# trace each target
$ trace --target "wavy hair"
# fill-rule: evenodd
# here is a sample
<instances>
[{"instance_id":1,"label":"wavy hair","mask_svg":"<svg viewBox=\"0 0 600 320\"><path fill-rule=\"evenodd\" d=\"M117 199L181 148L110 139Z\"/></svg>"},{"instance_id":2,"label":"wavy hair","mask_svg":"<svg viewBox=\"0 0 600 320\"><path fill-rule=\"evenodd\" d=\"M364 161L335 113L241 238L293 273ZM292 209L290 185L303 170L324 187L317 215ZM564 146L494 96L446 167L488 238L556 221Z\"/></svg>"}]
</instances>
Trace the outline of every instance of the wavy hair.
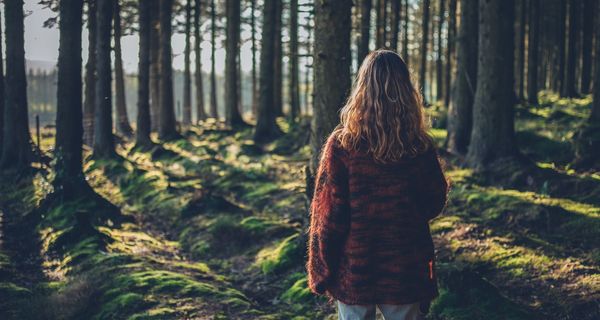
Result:
<instances>
[{"instance_id":1,"label":"wavy hair","mask_svg":"<svg viewBox=\"0 0 600 320\"><path fill-rule=\"evenodd\" d=\"M364 146L377 162L384 163L396 161L404 157L413 157L424 152L433 145L432 138L427 134L428 126L425 119L421 94L413 85L408 67L398 54L389 50L378 50L372 52L364 59L354 83L352 91L345 105L340 112L340 123L334 132L341 146L347 150L357 150Z\"/></svg>"}]
</instances>

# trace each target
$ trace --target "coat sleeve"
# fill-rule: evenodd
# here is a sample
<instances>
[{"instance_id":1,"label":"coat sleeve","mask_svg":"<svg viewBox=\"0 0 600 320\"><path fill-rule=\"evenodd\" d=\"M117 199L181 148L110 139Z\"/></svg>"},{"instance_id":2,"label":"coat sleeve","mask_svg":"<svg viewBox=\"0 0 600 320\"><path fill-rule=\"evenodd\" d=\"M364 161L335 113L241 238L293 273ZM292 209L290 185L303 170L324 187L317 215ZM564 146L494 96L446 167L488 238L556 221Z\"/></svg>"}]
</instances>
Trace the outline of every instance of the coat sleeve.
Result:
<instances>
[{"instance_id":1,"label":"coat sleeve","mask_svg":"<svg viewBox=\"0 0 600 320\"><path fill-rule=\"evenodd\" d=\"M347 169L342 160L341 150L335 147L336 142L330 138L324 146L316 176L314 193L310 208L310 220L307 270L309 287L315 294L324 294L337 268L342 249L350 224L350 218L348 192L348 176Z\"/></svg>"},{"instance_id":2,"label":"coat sleeve","mask_svg":"<svg viewBox=\"0 0 600 320\"><path fill-rule=\"evenodd\" d=\"M426 219L429 220L433 219L441 213L446 204L449 184L443 172L442 166L434 147L431 150L427 151L421 164L421 169L419 173L417 187L417 199L420 210Z\"/></svg>"}]
</instances>

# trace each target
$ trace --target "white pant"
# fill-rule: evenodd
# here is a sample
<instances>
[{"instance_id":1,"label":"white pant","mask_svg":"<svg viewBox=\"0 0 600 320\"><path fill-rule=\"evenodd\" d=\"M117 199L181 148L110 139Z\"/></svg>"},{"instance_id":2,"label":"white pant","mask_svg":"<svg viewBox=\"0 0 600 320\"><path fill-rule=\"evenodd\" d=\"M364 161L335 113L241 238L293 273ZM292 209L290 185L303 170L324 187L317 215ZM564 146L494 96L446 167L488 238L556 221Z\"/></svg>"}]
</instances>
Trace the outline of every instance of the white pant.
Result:
<instances>
[{"instance_id":1,"label":"white pant","mask_svg":"<svg viewBox=\"0 0 600 320\"><path fill-rule=\"evenodd\" d=\"M420 310L420 304L418 303L401 305L388 305L384 304L380 305L347 305L337 300L338 318L340 320L376 320L376 309L379 309L385 320L425 320L425 315Z\"/></svg>"}]
</instances>

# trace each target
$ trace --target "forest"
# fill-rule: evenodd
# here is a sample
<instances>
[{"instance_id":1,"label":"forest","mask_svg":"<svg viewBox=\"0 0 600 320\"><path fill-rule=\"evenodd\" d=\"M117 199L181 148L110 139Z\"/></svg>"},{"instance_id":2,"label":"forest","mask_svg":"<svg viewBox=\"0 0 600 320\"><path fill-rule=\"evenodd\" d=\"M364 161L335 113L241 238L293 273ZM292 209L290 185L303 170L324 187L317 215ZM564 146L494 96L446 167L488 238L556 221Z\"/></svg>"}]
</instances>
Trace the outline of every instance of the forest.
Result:
<instances>
[{"instance_id":1,"label":"forest","mask_svg":"<svg viewBox=\"0 0 600 320\"><path fill-rule=\"evenodd\" d=\"M383 48L395 51L405 60L422 95L431 134L450 184L449 199L441 215L429 222L434 244L439 295L431 304L426 319L600 319L600 1L591 0L37 0L4 0L0 5L0 281L0 319L338 319L334 305L308 288L306 270L309 212L320 151L325 140L335 128L361 62L371 51ZM29 33L37 29L55 30L59 36L57 58L50 70L35 69L28 59ZM50 17L40 26L29 21L37 9ZM124 61L134 56L136 66L129 71Z\"/></svg>"}]
</instances>

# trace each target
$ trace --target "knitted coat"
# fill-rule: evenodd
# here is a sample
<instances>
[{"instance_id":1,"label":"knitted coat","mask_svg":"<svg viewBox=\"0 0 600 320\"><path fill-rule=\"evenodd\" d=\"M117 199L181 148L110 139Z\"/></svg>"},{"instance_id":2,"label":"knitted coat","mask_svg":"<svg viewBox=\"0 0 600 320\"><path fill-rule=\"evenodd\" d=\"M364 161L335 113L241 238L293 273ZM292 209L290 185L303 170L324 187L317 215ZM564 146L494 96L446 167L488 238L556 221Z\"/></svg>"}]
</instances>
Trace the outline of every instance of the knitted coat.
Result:
<instances>
[{"instance_id":1,"label":"knitted coat","mask_svg":"<svg viewBox=\"0 0 600 320\"><path fill-rule=\"evenodd\" d=\"M362 305L373 304L406 304L430 300L438 295L434 265L434 249L428 221L438 215L445 205L448 187L434 147L414 158L407 158L388 164L377 163L365 151L347 151L342 149L336 138L332 134L323 147L320 164L316 175L314 196L310 207L311 219L309 234L309 252L307 266L309 288L316 294L325 294L346 304Z\"/></svg>"}]
</instances>

